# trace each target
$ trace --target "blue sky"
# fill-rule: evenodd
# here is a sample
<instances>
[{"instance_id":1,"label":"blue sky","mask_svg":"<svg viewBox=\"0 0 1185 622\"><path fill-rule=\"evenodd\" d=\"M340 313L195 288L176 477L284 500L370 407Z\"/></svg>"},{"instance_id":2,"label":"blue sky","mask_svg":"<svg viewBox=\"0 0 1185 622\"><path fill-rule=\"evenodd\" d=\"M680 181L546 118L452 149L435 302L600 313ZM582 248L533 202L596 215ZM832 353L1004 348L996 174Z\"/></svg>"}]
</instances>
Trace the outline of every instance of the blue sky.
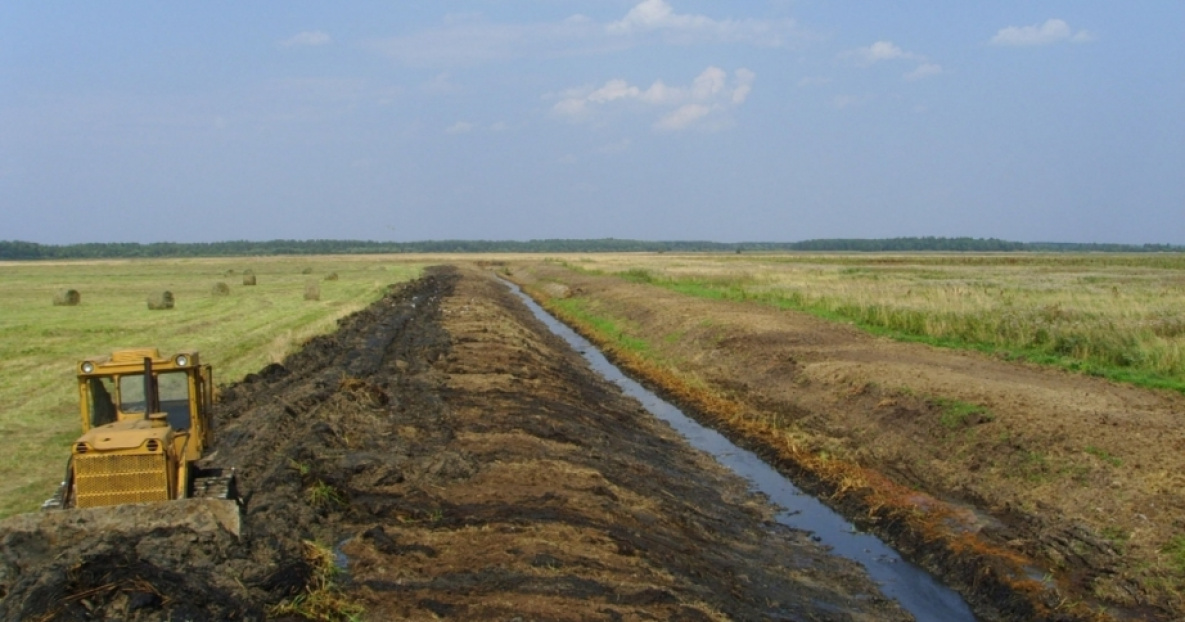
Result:
<instances>
[{"instance_id":1,"label":"blue sky","mask_svg":"<svg viewBox=\"0 0 1185 622\"><path fill-rule=\"evenodd\" d=\"M724 3L686 0L490 0L462 2L7 2L0 5L0 237L46 243L192 241L334 238L407 241L430 239L632 238L657 240L782 241L835 237L968 236L1022 240L1185 244L1185 2L833 2L774 0Z\"/></svg>"}]
</instances>

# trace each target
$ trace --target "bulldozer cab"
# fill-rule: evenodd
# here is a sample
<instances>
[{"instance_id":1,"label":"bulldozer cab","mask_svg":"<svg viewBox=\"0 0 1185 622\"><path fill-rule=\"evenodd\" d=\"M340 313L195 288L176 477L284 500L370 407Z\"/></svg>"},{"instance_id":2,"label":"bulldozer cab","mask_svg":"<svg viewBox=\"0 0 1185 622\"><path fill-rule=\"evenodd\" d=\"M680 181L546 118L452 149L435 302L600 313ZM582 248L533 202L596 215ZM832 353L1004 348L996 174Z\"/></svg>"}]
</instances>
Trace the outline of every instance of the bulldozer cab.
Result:
<instances>
[{"instance_id":1,"label":"bulldozer cab","mask_svg":"<svg viewBox=\"0 0 1185 622\"><path fill-rule=\"evenodd\" d=\"M182 352L170 357L162 357L156 349L118 350L110 356L88 358L80 363L78 375L83 432L117 422L158 417L163 414L168 427L178 432L192 431L199 445L205 445L209 435L209 406L212 401L212 380L210 367L201 365L198 352Z\"/></svg>"},{"instance_id":2,"label":"bulldozer cab","mask_svg":"<svg viewBox=\"0 0 1185 622\"><path fill-rule=\"evenodd\" d=\"M191 393L189 372L182 370L178 371L156 372L149 383L155 386L155 400L150 400L146 392L145 374L133 372L114 376L97 376L85 378L83 391L88 395L84 402L87 411L84 416L92 428L130 417L144 418L150 401L156 401L159 405L157 412L165 413L168 426L178 431L191 429L193 418L201 411L201 400Z\"/></svg>"},{"instance_id":3,"label":"bulldozer cab","mask_svg":"<svg viewBox=\"0 0 1185 622\"><path fill-rule=\"evenodd\" d=\"M196 351L184 351L164 357L154 348L116 350L111 355L84 359L76 366L83 434L73 443L65 477L57 493L42 505L45 510L155 502L197 497L216 502L237 504L234 471L199 464L212 440L211 411L213 400L213 380L210 365L203 365Z\"/></svg>"}]
</instances>

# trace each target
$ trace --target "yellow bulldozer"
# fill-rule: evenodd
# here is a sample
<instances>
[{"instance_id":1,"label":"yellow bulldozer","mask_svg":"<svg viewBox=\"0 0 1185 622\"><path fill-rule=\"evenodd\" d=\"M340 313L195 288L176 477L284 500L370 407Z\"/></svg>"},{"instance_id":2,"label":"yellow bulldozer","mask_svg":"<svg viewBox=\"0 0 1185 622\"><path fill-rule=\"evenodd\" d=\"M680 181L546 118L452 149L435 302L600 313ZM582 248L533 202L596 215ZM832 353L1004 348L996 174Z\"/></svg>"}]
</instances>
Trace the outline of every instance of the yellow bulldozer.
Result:
<instances>
[{"instance_id":1,"label":"yellow bulldozer","mask_svg":"<svg viewBox=\"0 0 1185 622\"><path fill-rule=\"evenodd\" d=\"M213 380L211 366L202 364L197 351L185 351L163 358L156 348L119 349L108 356L86 358L77 364L77 376L83 434L73 443L65 477L56 494L43 504L43 510L135 504L197 498L238 502L234 470L203 466L201 462L212 440Z\"/></svg>"}]
</instances>

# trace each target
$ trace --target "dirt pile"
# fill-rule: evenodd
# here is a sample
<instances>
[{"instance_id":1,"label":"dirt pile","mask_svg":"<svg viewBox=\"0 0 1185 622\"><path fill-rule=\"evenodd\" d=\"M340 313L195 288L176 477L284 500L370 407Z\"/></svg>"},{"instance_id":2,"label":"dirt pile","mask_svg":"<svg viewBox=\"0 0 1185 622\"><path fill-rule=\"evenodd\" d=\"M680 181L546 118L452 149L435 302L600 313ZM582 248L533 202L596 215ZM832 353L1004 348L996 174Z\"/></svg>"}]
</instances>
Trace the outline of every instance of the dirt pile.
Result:
<instances>
[{"instance_id":1,"label":"dirt pile","mask_svg":"<svg viewBox=\"0 0 1185 622\"><path fill-rule=\"evenodd\" d=\"M209 463L236 467L245 504L241 536L190 521L137 519L173 508L120 509L129 516L122 530L98 523L63 534L58 524L43 525L24 516L0 522L0 619L23 620L191 620L264 619L268 607L302 593L313 573L305 554L305 541L331 542L336 531L330 506L313 496L309 490L326 490L317 470L324 461L313 458L343 453L341 434L347 428L380 449L384 436L360 432L369 424L322 416L338 404L369 400L372 392L349 379L378 372L389 351L415 350L411 365L421 369L448 347L448 337L437 326L435 305L452 280L432 276L399 288L368 309L342 320L337 333L312 340L302 351L223 390L216 412L216 450ZM416 408L414 393L402 398L402 407Z\"/></svg>"},{"instance_id":2,"label":"dirt pile","mask_svg":"<svg viewBox=\"0 0 1185 622\"><path fill-rule=\"evenodd\" d=\"M686 445L669 429L589 371L582 360L549 332L501 285L485 272L438 269L341 322L339 332L310 341L300 352L221 391L213 464L237 466L245 507L239 538L224 529L147 524L62 540L59 533L0 524L0 619L263 620L271 606L305 593L315 571L306 558L309 541L334 551L344 574L337 579L346 596L365 606L367 619L670 619L905 620L909 617L880 595L856 565L827 555L804 534L771 524L772 507L749 494L744 483Z\"/></svg>"}]
</instances>

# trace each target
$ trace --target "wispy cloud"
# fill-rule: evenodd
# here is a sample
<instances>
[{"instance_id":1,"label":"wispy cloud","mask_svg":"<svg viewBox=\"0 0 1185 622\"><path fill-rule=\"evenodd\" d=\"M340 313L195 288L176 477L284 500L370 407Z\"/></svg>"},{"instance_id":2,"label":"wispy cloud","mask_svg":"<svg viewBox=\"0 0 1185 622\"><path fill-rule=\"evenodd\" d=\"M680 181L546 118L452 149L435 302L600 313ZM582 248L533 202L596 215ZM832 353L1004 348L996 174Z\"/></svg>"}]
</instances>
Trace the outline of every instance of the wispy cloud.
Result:
<instances>
[{"instance_id":1,"label":"wispy cloud","mask_svg":"<svg viewBox=\"0 0 1185 622\"><path fill-rule=\"evenodd\" d=\"M1027 46L1038 46L1069 42L1074 43L1083 43L1093 41L1095 36L1084 30L1074 32L1066 22L1060 19L1050 19L1042 24L1021 27L1009 26L1001 29L991 38L990 43L994 45L1018 47Z\"/></svg>"},{"instance_id":2,"label":"wispy cloud","mask_svg":"<svg viewBox=\"0 0 1185 622\"><path fill-rule=\"evenodd\" d=\"M471 123L463 121L459 121L444 130L446 134L455 135L467 133L473 130L475 126Z\"/></svg>"},{"instance_id":3,"label":"wispy cloud","mask_svg":"<svg viewBox=\"0 0 1185 622\"><path fill-rule=\"evenodd\" d=\"M655 41L675 45L727 43L777 48L808 39L812 36L790 19L715 19L704 15L680 13L667 0L645 0L631 8L620 20L601 22L579 14L556 22L516 23L493 23L476 14L449 16L441 27L369 42L371 48L401 63L420 66L445 66L468 65L536 56L541 57L612 52Z\"/></svg>"},{"instance_id":4,"label":"wispy cloud","mask_svg":"<svg viewBox=\"0 0 1185 622\"><path fill-rule=\"evenodd\" d=\"M890 41L878 41L869 46L847 51L840 54L841 58L849 59L860 65L867 66L878 62L902 59L908 59L919 60L925 58L920 55L906 51Z\"/></svg>"},{"instance_id":5,"label":"wispy cloud","mask_svg":"<svg viewBox=\"0 0 1185 622\"><path fill-rule=\"evenodd\" d=\"M801 34L792 20L761 20L755 19L733 20L716 20L703 15L677 13L672 5L664 0L646 0L633 7L621 20L609 23L605 29L610 36L635 36L640 34L661 33L667 41L678 43L715 42L738 42L761 46L776 47L786 44L788 40Z\"/></svg>"},{"instance_id":6,"label":"wispy cloud","mask_svg":"<svg viewBox=\"0 0 1185 622\"><path fill-rule=\"evenodd\" d=\"M611 80L598 87L586 87L567 90L558 96L559 100L552 108L554 115L573 121L585 121L595 118L610 106L625 106L642 114L660 114L653 126L656 130L675 131L693 128L706 129L719 129L729 124L728 112L744 103L751 92L756 75L750 69L738 68L731 77L722 69L710 65L687 86L671 86L659 79L644 89L620 79Z\"/></svg>"},{"instance_id":7,"label":"wispy cloud","mask_svg":"<svg viewBox=\"0 0 1185 622\"><path fill-rule=\"evenodd\" d=\"M936 63L924 62L912 71L905 74L904 77L906 80L913 81L919 80L940 74L944 72L943 68Z\"/></svg>"},{"instance_id":8,"label":"wispy cloud","mask_svg":"<svg viewBox=\"0 0 1185 622\"><path fill-rule=\"evenodd\" d=\"M888 40L876 42L868 46L846 51L839 54L839 58L849 61L858 66L865 67L888 61L915 61L921 63L913 70L903 75L904 79L914 81L941 74L944 69L938 64L930 61L925 55L905 50Z\"/></svg>"},{"instance_id":9,"label":"wispy cloud","mask_svg":"<svg viewBox=\"0 0 1185 622\"><path fill-rule=\"evenodd\" d=\"M330 35L321 31L304 31L278 43L283 47L312 47L326 45L331 43L332 39Z\"/></svg>"}]
</instances>

